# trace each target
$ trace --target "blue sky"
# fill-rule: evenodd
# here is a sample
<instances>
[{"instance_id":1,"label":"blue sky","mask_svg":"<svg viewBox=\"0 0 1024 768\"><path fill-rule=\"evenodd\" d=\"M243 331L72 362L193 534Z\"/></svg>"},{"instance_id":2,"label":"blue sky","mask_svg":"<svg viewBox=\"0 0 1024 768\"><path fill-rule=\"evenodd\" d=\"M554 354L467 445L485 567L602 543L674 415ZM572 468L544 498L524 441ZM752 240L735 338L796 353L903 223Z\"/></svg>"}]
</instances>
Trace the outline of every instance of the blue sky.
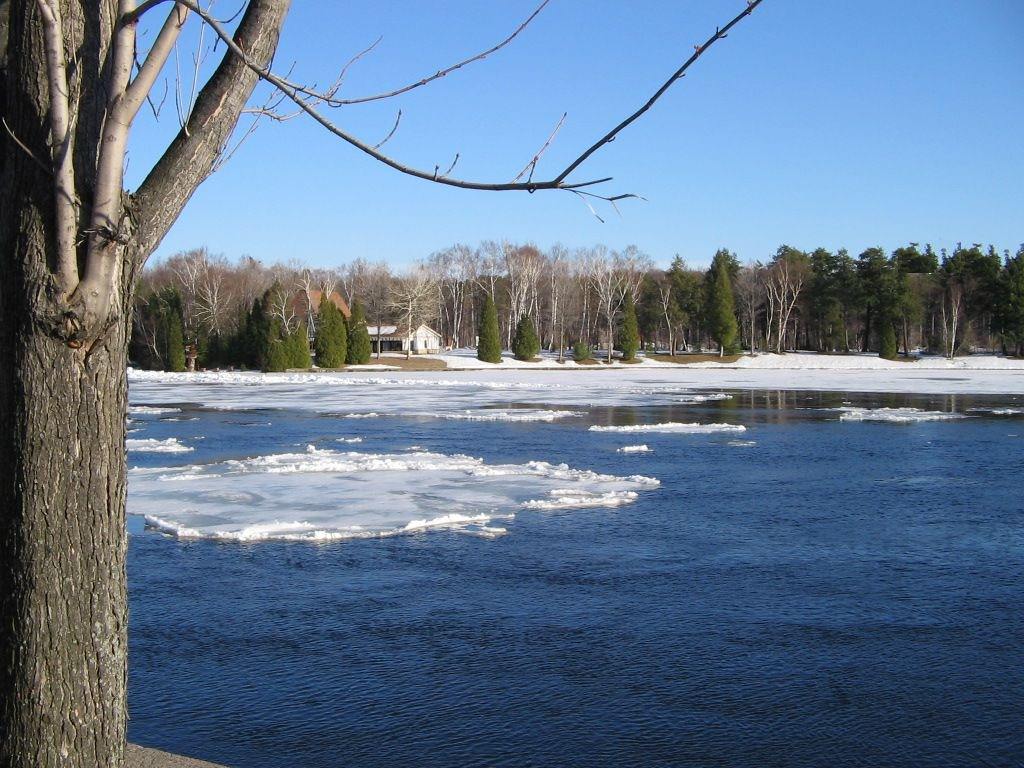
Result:
<instances>
[{"instance_id":1,"label":"blue sky","mask_svg":"<svg viewBox=\"0 0 1024 768\"><path fill-rule=\"evenodd\" d=\"M706 264L718 247L728 247L745 260L766 259L780 244L860 250L876 244L889 249L913 240L950 248L960 239L1016 250L1024 235L1024 4L1017 0L859 0L765 0L755 13L707 53L650 112L573 175L580 180L613 175L608 193L634 192L648 200L620 203L621 216L601 206L602 225L573 194L468 192L402 176L336 139L305 118L260 127L224 168L203 185L157 252L157 258L202 245L233 258L246 253L267 262L294 259L323 267L361 257L401 267L453 243L505 238L539 244L637 246L663 264L678 252L692 264ZM519 38L494 56L393 101L332 112L332 118L373 144L386 134L401 107L401 128L385 148L402 161L431 169L461 153L456 175L477 180L510 181L544 141L564 111L567 120L536 175L552 175L645 99L712 30L738 12L745 0L691 0L687 2L553 0ZM329 2L296 1L283 33L277 66L308 82L329 82L344 62L379 36L382 43L349 71L344 92L353 96L401 85L498 42L535 8L533 1ZM142 114L133 132L127 182L135 185L178 128L172 103L157 122Z\"/></svg>"}]
</instances>

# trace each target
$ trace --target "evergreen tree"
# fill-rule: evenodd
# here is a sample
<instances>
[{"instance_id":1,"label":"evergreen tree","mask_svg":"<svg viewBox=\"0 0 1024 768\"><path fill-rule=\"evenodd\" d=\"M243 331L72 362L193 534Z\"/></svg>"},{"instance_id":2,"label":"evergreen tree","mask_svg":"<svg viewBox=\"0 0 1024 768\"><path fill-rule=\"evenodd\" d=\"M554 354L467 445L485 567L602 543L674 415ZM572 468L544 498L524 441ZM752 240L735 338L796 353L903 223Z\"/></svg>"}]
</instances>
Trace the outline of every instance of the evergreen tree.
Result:
<instances>
[{"instance_id":1,"label":"evergreen tree","mask_svg":"<svg viewBox=\"0 0 1024 768\"><path fill-rule=\"evenodd\" d=\"M894 325L888 318L882 324L880 339L880 349L879 356L886 359L892 360L896 358L898 353L897 344L897 340Z\"/></svg>"},{"instance_id":2,"label":"evergreen tree","mask_svg":"<svg viewBox=\"0 0 1024 768\"><path fill-rule=\"evenodd\" d=\"M589 360L593 358L593 352L590 346L582 341L577 341L573 348L573 359L577 362L581 362Z\"/></svg>"},{"instance_id":3,"label":"evergreen tree","mask_svg":"<svg viewBox=\"0 0 1024 768\"><path fill-rule=\"evenodd\" d=\"M523 315L518 322L512 344L512 350L516 359L523 361L532 361L540 351L540 343L535 330L532 319L528 315Z\"/></svg>"},{"instance_id":4,"label":"evergreen tree","mask_svg":"<svg viewBox=\"0 0 1024 768\"><path fill-rule=\"evenodd\" d=\"M357 300L352 304L351 313L347 326L347 342L346 363L351 364L365 364L370 361L372 353L372 345L366 324L364 312L361 303Z\"/></svg>"},{"instance_id":5,"label":"evergreen tree","mask_svg":"<svg viewBox=\"0 0 1024 768\"><path fill-rule=\"evenodd\" d=\"M166 315L167 331L167 370L181 372L186 370L186 364L183 331L180 315L170 310Z\"/></svg>"},{"instance_id":6,"label":"evergreen tree","mask_svg":"<svg viewBox=\"0 0 1024 768\"><path fill-rule=\"evenodd\" d=\"M236 348L236 358L240 364L251 368L260 369L267 369L267 356L271 338L276 338L277 334L272 333L273 325L266 311L268 295L264 294L263 299L255 299L251 308L246 316L244 325L237 339Z\"/></svg>"},{"instance_id":7,"label":"evergreen tree","mask_svg":"<svg viewBox=\"0 0 1024 768\"><path fill-rule=\"evenodd\" d=\"M492 297L487 295L485 301L478 331L478 339L477 358L482 361L492 363L501 363L501 348L500 335L496 308Z\"/></svg>"},{"instance_id":8,"label":"evergreen tree","mask_svg":"<svg viewBox=\"0 0 1024 768\"><path fill-rule=\"evenodd\" d=\"M1002 286L1000 294L998 318L1001 328L1005 345L1014 351L1019 357L1024 351L1024 245L1022 245L1014 257L1007 258L1002 275Z\"/></svg>"},{"instance_id":9,"label":"evergreen tree","mask_svg":"<svg viewBox=\"0 0 1024 768\"><path fill-rule=\"evenodd\" d=\"M720 346L720 355L735 353L737 346L738 328L734 310L734 299L731 284L731 267L736 258L726 251L719 251L715 256L709 271L710 278L708 292L707 320L709 333Z\"/></svg>"},{"instance_id":10,"label":"evergreen tree","mask_svg":"<svg viewBox=\"0 0 1024 768\"><path fill-rule=\"evenodd\" d=\"M623 310L619 336L619 347L622 353L622 360L631 361L635 359L639 346L639 335L636 308L631 293L627 291L624 298Z\"/></svg>"},{"instance_id":11,"label":"evergreen tree","mask_svg":"<svg viewBox=\"0 0 1024 768\"><path fill-rule=\"evenodd\" d=\"M343 314L325 294L321 300L318 313L319 321L314 342L317 365L322 368L339 368L345 365L348 345L348 332Z\"/></svg>"},{"instance_id":12,"label":"evergreen tree","mask_svg":"<svg viewBox=\"0 0 1024 768\"><path fill-rule=\"evenodd\" d=\"M312 365L307 326L301 322L298 327L293 331L285 334L284 340L286 349L287 367L301 369L309 369Z\"/></svg>"},{"instance_id":13,"label":"evergreen tree","mask_svg":"<svg viewBox=\"0 0 1024 768\"><path fill-rule=\"evenodd\" d=\"M289 366L289 350L279 321L275 319L270 322L268 332L264 340L264 348L260 353L260 357L264 360L263 370L267 372L284 372Z\"/></svg>"}]
</instances>

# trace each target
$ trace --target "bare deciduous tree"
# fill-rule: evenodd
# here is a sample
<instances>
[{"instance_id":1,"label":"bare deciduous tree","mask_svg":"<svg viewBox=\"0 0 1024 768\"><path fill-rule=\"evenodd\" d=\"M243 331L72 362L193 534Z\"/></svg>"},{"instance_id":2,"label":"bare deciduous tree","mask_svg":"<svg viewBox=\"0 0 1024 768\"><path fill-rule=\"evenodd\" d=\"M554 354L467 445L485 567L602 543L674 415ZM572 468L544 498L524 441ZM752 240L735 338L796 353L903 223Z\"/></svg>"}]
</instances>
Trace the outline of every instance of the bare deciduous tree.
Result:
<instances>
[{"instance_id":1,"label":"bare deciduous tree","mask_svg":"<svg viewBox=\"0 0 1024 768\"><path fill-rule=\"evenodd\" d=\"M392 292L391 308L395 315L397 325L405 330L405 336L410 341L406 353L407 360L411 355L413 331L437 310L437 294L438 284L435 278L426 267L421 266L395 281Z\"/></svg>"}]
</instances>

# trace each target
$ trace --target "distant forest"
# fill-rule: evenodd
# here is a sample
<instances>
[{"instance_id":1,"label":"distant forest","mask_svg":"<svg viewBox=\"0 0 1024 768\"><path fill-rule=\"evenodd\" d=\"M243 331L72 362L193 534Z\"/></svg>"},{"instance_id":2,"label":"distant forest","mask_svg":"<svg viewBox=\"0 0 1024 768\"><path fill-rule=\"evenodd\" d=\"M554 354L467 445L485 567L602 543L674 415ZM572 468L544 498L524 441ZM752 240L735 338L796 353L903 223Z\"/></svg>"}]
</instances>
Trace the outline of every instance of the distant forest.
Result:
<instances>
[{"instance_id":1,"label":"distant forest","mask_svg":"<svg viewBox=\"0 0 1024 768\"><path fill-rule=\"evenodd\" d=\"M414 328L424 322L440 332L446 347L476 347L483 305L489 296L497 308L500 344L508 349L524 316L532 326L543 350L607 349L618 344L625 314L634 315L641 348L667 353L813 350L824 353L879 352L882 356L908 355L917 350L953 357L982 350L1014 355L1024 352L1024 245L1013 255L993 247L959 245L951 252L910 244L889 253L874 246L853 257L846 250L817 249L808 252L784 245L767 261L742 264L733 252L719 249L707 270L692 270L678 255L666 270L654 267L653 260L633 245L617 252L602 245L570 251L558 245L544 252L531 244L484 242L479 246L456 245L435 253L407 272L396 274L384 263L361 259L333 268L308 268L296 263L265 265L249 257L234 262L201 249L180 253L145 271L135 300L131 360L143 368L183 370L188 366L277 369L317 365L338 367L337 354L329 353L333 366L317 360L320 307L295 297L339 294L354 312L340 332L356 342L356 353L345 352L341 362L365 362L371 354L362 335L367 324ZM321 357L328 355L326 333L319 344Z\"/></svg>"}]
</instances>

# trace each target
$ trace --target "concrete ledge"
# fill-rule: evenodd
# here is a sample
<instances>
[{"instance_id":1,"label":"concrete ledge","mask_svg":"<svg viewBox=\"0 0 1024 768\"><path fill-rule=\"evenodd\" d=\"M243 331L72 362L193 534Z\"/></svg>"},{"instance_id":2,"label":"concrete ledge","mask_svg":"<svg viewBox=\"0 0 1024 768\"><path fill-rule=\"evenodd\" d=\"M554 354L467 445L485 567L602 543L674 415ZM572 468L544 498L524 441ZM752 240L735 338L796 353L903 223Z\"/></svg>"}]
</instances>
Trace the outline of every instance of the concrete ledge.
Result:
<instances>
[{"instance_id":1,"label":"concrete ledge","mask_svg":"<svg viewBox=\"0 0 1024 768\"><path fill-rule=\"evenodd\" d=\"M129 744L125 750L126 768L224 768L224 766L180 756L154 749L141 747L137 745Z\"/></svg>"}]
</instances>

